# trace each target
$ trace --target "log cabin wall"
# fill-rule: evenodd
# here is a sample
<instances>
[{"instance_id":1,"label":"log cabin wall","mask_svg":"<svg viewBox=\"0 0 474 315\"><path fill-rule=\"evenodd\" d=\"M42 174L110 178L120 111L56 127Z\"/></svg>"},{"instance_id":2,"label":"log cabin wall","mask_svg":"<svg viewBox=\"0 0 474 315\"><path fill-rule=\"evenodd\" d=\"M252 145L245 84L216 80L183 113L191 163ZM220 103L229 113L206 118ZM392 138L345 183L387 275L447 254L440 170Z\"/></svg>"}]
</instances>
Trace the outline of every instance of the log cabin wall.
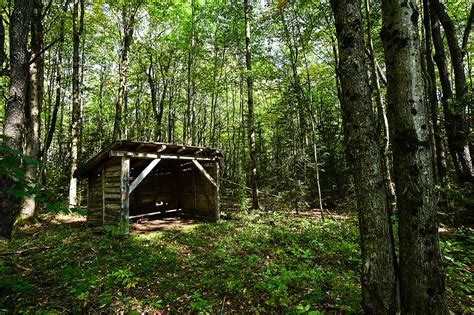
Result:
<instances>
[{"instance_id":1,"label":"log cabin wall","mask_svg":"<svg viewBox=\"0 0 474 315\"><path fill-rule=\"evenodd\" d=\"M175 174L171 173L161 174L151 173L145 178L130 196L130 216L133 216L148 213L153 213L161 211L169 210L178 208L178 203L176 197L176 181Z\"/></svg>"},{"instance_id":2,"label":"log cabin wall","mask_svg":"<svg viewBox=\"0 0 474 315\"><path fill-rule=\"evenodd\" d=\"M121 222L121 164L107 167L104 171L104 182L103 186L104 206L103 225L118 226Z\"/></svg>"},{"instance_id":3,"label":"log cabin wall","mask_svg":"<svg viewBox=\"0 0 474 315\"><path fill-rule=\"evenodd\" d=\"M102 181L103 177L99 174L95 176L89 177L88 182L88 193L87 216L87 224L91 226L102 226L103 218L103 206Z\"/></svg>"},{"instance_id":4,"label":"log cabin wall","mask_svg":"<svg viewBox=\"0 0 474 315\"><path fill-rule=\"evenodd\" d=\"M183 209L183 213L192 216L201 217L213 220L218 219L218 193L216 187L210 183L208 179L203 176L194 166L189 166L191 167L182 170L176 175L178 189L177 193L178 197L178 205ZM217 173L215 170L217 169L216 162L203 164L204 169L211 175L216 182L217 179Z\"/></svg>"}]
</instances>

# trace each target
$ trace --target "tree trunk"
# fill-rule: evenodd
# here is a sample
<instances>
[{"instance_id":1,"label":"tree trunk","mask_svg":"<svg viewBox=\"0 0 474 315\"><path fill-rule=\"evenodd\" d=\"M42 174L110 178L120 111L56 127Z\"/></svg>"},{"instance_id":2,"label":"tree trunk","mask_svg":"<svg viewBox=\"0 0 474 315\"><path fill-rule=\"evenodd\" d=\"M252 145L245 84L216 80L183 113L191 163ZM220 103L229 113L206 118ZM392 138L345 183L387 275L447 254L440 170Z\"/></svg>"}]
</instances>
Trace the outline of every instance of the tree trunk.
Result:
<instances>
[{"instance_id":1,"label":"tree trunk","mask_svg":"<svg viewBox=\"0 0 474 315\"><path fill-rule=\"evenodd\" d=\"M27 95L26 91L27 87L28 73L28 61L27 47L28 31L31 19L32 11L32 0L15 0L13 10L10 21L10 61L11 69L10 96L8 100L5 118L4 129L4 135L6 138L4 144L8 149L21 152L21 140L25 119L25 114L24 110ZM12 234L12 229L15 217L15 213L18 208L18 201L9 191L15 188L16 182L13 178L6 174L0 178L0 219L0 239L10 239ZM3 158L17 158L12 154L8 152L4 154Z\"/></svg>"},{"instance_id":2,"label":"tree trunk","mask_svg":"<svg viewBox=\"0 0 474 315\"><path fill-rule=\"evenodd\" d=\"M1 18L0 21L0 75L5 75L4 65L7 58L6 59L5 44L5 28L3 20L3 18Z\"/></svg>"},{"instance_id":3,"label":"tree trunk","mask_svg":"<svg viewBox=\"0 0 474 315\"><path fill-rule=\"evenodd\" d=\"M464 55L458 42L453 24L443 5L437 0L431 0L430 3L436 14L444 29L451 57L451 63L454 74L455 96L456 101L450 104L451 110L455 120L452 125L447 123L446 130L452 129L451 146L455 152L455 160L453 160L458 178L462 182L468 182L474 180L472 161L469 145L469 131L468 122L464 114L465 109L468 105L469 100L468 89L464 69Z\"/></svg>"},{"instance_id":4,"label":"tree trunk","mask_svg":"<svg viewBox=\"0 0 474 315\"><path fill-rule=\"evenodd\" d=\"M428 98L434 137L435 147L435 153L436 163L434 164L435 174L434 174L436 181L443 186L445 185L446 177L446 170L445 153L443 141L443 137L439 119L438 116L438 103L436 83L436 77L432 53L432 46L431 25L428 0L423 0L423 17L425 40L425 50L426 66L428 78Z\"/></svg>"},{"instance_id":5,"label":"tree trunk","mask_svg":"<svg viewBox=\"0 0 474 315\"><path fill-rule=\"evenodd\" d=\"M194 104L195 84L194 79L195 47L195 40L196 36L195 27L195 11L196 1L192 0L191 5L191 24L190 45L190 49L188 53L187 68L187 84L186 88L187 96L187 105L184 119L183 134L183 143L193 144L194 142L193 135L194 137L194 127L195 111Z\"/></svg>"},{"instance_id":6,"label":"tree trunk","mask_svg":"<svg viewBox=\"0 0 474 315\"><path fill-rule=\"evenodd\" d=\"M250 160L250 184L252 191L252 209L258 209L259 207L257 179L258 171L257 173L255 128L254 107L253 86L253 78L251 56L250 20L250 16L251 12L248 0L244 0L244 10L246 37L245 43L247 76L246 75L247 86L248 124L248 140Z\"/></svg>"},{"instance_id":7,"label":"tree trunk","mask_svg":"<svg viewBox=\"0 0 474 315\"><path fill-rule=\"evenodd\" d=\"M435 52L434 59L437 65L442 91L442 96L441 100L443 107L445 122L446 132L448 143L449 152L452 159L457 176L460 180L462 178L463 170L463 163L462 161L469 151L468 145L466 144L465 135L466 134L465 119L463 112L457 112L453 105L453 93L451 85L450 72L447 63L447 59L440 29L440 23L436 11L432 5L430 5L430 16L433 44L435 48Z\"/></svg>"},{"instance_id":8,"label":"tree trunk","mask_svg":"<svg viewBox=\"0 0 474 315\"><path fill-rule=\"evenodd\" d=\"M416 3L411 0L382 0L383 22L381 36L384 48L388 81L387 94L389 118L394 155L394 172L398 205L399 225L400 278L401 310L403 314L448 314L444 285L444 277L439 247L438 230L436 219L436 202L432 172L432 160L428 109L425 102L420 46L418 35L418 13Z\"/></svg>"},{"instance_id":9,"label":"tree trunk","mask_svg":"<svg viewBox=\"0 0 474 315\"><path fill-rule=\"evenodd\" d=\"M44 169L46 165L47 157L47 153L52 142L57 122L57 118L62 99L62 95L61 91L62 87L62 61L63 63L62 55L64 47L64 30L65 18L68 8L68 1L64 4L63 11L63 15L61 19L60 28L60 37L56 54L55 71L55 80L54 84L55 92L55 101L54 105L53 112L49 121L49 128L45 138L43 147L39 155L42 161L41 170L41 176L43 176Z\"/></svg>"},{"instance_id":10,"label":"tree trunk","mask_svg":"<svg viewBox=\"0 0 474 315\"><path fill-rule=\"evenodd\" d=\"M364 311L369 314L395 314L398 310L396 268L395 253L388 209L387 195L384 183L384 172L382 158L376 126L376 119L372 109L372 103L366 67L360 1L344 0L332 0L331 3L335 18L340 58L338 70L342 88L342 97L341 101L347 146L346 148L354 179L356 196L359 213L359 221L361 236L362 262L363 266L362 275L362 296Z\"/></svg>"},{"instance_id":11,"label":"tree trunk","mask_svg":"<svg viewBox=\"0 0 474 315\"><path fill-rule=\"evenodd\" d=\"M370 5L369 0L365 0L364 4L367 22L367 47L369 54L371 69L371 75L375 92L375 100L378 117L378 129L382 131L383 137L382 144L384 168L385 182L386 187L389 198L389 204L395 205L396 203L395 188L392 180L391 171L391 165L392 157L390 152L389 129L386 109L383 100L377 68L377 62L373 48L372 35L372 25L370 17Z\"/></svg>"},{"instance_id":12,"label":"tree trunk","mask_svg":"<svg viewBox=\"0 0 474 315\"><path fill-rule=\"evenodd\" d=\"M41 132L41 115L43 99L44 73L44 59L42 51L43 47L43 24L42 26L43 5L42 0L33 0L33 6L31 24L31 48L30 59L35 61L29 65L29 79L27 87L27 92L28 104L26 112L26 121L27 131L25 151L25 155L35 160L39 158ZM28 221L32 219L35 213L36 203L36 199L35 194L23 197L20 218L24 221ZM25 166L25 176L33 187L37 180L38 165L33 163L27 163Z\"/></svg>"},{"instance_id":13,"label":"tree trunk","mask_svg":"<svg viewBox=\"0 0 474 315\"><path fill-rule=\"evenodd\" d=\"M132 41L136 14L138 10L138 6L130 8L127 3L124 3L122 11L123 33L123 40L121 50L119 68L119 84L118 95L115 107L115 114L113 134L113 140L119 140L122 135L122 112L126 102L127 84L127 79L129 60L129 54L130 46ZM130 9L130 11L126 10Z\"/></svg>"},{"instance_id":14,"label":"tree trunk","mask_svg":"<svg viewBox=\"0 0 474 315\"><path fill-rule=\"evenodd\" d=\"M151 51L149 54L149 59L150 61L147 74L148 76L148 82L150 87L151 101L154 116L155 120L154 131L154 141L160 141L160 136L161 120L163 113L161 106L160 107L160 111L158 108L157 93L158 95L155 80L155 70L154 72L155 65Z\"/></svg>"},{"instance_id":15,"label":"tree trunk","mask_svg":"<svg viewBox=\"0 0 474 315\"><path fill-rule=\"evenodd\" d=\"M72 84L72 98L71 129L71 163L70 174L69 197L69 207L74 208L77 204L77 180L74 176L74 173L77 169L79 133L81 121L80 94L80 59L79 55L80 37L83 31L83 25L84 5L83 0L75 0L73 10L73 61Z\"/></svg>"}]
</instances>

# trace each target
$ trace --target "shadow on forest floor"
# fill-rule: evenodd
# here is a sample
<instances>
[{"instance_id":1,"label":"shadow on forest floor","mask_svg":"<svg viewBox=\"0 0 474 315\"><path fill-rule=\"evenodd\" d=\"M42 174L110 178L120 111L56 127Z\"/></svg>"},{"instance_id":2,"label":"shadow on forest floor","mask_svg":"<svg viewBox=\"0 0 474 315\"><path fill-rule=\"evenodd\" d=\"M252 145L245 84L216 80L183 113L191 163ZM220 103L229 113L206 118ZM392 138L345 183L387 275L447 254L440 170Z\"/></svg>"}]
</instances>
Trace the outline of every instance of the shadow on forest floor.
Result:
<instances>
[{"instance_id":1,"label":"shadow on forest floor","mask_svg":"<svg viewBox=\"0 0 474 315\"><path fill-rule=\"evenodd\" d=\"M293 215L288 213L256 212L250 214L231 212L226 219L215 223L202 223L174 220L151 221L139 226L127 237L91 233L87 230L84 217L59 215L47 218L41 223L19 230L11 243L0 243L0 313L50 311L59 313L74 312L95 312L142 311L168 313L306 313L310 312L361 313L358 271L360 267L357 220L349 215L339 219L339 225L329 218L323 222L313 217L314 212ZM472 309L470 295L472 284L472 263L468 259L473 247L462 247L472 241L472 234L466 239L455 233L442 241L443 253L448 265L447 272L448 295L452 311L469 313Z\"/></svg>"}]
</instances>

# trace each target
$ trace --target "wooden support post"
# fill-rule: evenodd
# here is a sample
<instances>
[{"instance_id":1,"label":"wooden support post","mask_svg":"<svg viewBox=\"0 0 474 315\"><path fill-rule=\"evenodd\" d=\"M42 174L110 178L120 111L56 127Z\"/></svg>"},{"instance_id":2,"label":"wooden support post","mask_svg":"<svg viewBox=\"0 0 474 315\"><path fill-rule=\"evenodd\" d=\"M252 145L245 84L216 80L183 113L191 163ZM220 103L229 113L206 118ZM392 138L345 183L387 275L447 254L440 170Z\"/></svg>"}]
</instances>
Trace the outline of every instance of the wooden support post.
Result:
<instances>
[{"instance_id":1,"label":"wooden support post","mask_svg":"<svg viewBox=\"0 0 474 315\"><path fill-rule=\"evenodd\" d=\"M127 235L129 232L129 186L130 164L130 158L123 156L121 162L121 219L121 226L123 234Z\"/></svg>"},{"instance_id":2,"label":"wooden support post","mask_svg":"<svg viewBox=\"0 0 474 315\"><path fill-rule=\"evenodd\" d=\"M197 192L196 194L197 189L196 184L196 173L197 173L195 169L193 169L192 172L192 183L193 201L193 214L196 215L197 197Z\"/></svg>"},{"instance_id":3,"label":"wooden support post","mask_svg":"<svg viewBox=\"0 0 474 315\"><path fill-rule=\"evenodd\" d=\"M220 166L218 161L214 162L214 171L215 179L217 186L216 184L215 209L215 219L217 222L220 218L220 182L219 178Z\"/></svg>"},{"instance_id":4,"label":"wooden support post","mask_svg":"<svg viewBox=\"0 0 474 315\"><path fill-rule=\"evenodd\" d=\"M151 161L149 164L139 175L130 185L129 189L129 193L130 195L145 178L155 167L160 161L161 159L158 158Z\"/></svg>"},{"instance_id":5,"label":"wooden support post","mask_svg":"<svg viewBox=\"0 0 474 315\"><path fill-rule=\"evenodd\" d=\"M101 176L102 196L102 226L106 225L105 224L105 168L102 168L101 172Z\"/></svg>"},{"instance_id":6,"label":"wooden support post","mask_svg":"<svg viewBox=\"0 0 474 315\"><path fill-rule=\"evenodd\" d=\"M212 177L197 160L192 160L193 163L200 172L201 174L205 176L214 187L216 187L218 186L216 182Z\"/></svg>"}]
</instances>

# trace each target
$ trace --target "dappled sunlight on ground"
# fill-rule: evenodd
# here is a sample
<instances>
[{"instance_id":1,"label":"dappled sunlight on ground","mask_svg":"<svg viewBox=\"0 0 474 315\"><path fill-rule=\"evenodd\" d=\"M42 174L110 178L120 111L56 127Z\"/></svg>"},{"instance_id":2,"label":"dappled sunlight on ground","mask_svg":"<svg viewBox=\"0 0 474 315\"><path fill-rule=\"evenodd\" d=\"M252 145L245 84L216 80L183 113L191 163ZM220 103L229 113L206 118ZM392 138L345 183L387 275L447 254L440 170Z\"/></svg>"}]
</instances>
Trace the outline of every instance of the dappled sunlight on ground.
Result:
<instances>
[{"instance_id":1,"label":"dappled sunlight on ground","mask_svg":"<svg viewBox=\"0 0 474 315\"><path fill-rule=\"evenodd\" d=\"M165 230L181 230L190 229L196 226L200 222L193 219L187 219L176 217L169 217L171 218L166 218L147 221L141 221L130 225L130 234L140 234L144 233Z\"/></svg>"}]
</instances>

